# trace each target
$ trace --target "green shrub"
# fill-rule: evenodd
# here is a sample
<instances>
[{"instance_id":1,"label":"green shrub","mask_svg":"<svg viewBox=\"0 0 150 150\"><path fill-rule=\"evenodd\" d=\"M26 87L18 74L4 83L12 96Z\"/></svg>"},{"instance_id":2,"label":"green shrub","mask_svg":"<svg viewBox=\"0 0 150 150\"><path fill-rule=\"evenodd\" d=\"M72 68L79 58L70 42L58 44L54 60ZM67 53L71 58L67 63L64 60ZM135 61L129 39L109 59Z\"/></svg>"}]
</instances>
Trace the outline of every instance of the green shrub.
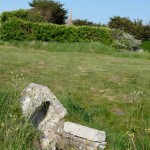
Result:
<instances>
[{"instance_id":1,"label":"green shrub","mask_svg":"<svg viewBox=\"0 0 150 150\"><path fill-rule=\"evenodd\" d=\"M3 22L13 19L21 19L26 21L37 22L48 22L43 18L42 18L39 12L36 12L32 10L28 10L20 9L19 10L11 11L6 11L1 14L1 23L5 23Z\"/></svg>"},{"instance_id":2,"label":"green shrub","mask_svg":"<svg viewBox=\"0 0 150 150\"><path fill-rule=\"evenodd\" d=\"M143 41L141 46L144 50L148 50L150 53L150 41Z\"/></svg>"},{"instance_id":3,"label":"green shrub","mask_svg":"<svg viewBox=\"0 0 150 150\"><path fill-rule=\"evenodd\" d=\"M33 39L32 32L33 34L32 29L32 23L28 22L24 22L20 19L19 19L13 18L15 19L9 20L7 21L2 24L1 29L1 36L2 40L8 41L11 40L21 40L19 41L27 40L31 40Z\"/></svg>"},{"instance_id":4,"label":"green shrub","mask_svg":"<svg viewBox=\"0 0 150 150\"><path fill-rule=\"evenodd\" d=\"M112 30L112 34L114 41L114 43L113 44L115 48L119 49L123 49L134 50L134 51L140 49L141 41L142 40L137 40L136 37L135 39L133 35L126 33L120 30Z\"/></svg>"},{"instance_id":5,"label":"green shrub","mask_svg":"<svg viewBox=\"0 0 150 150\"><path fill-rule=\"evenodd\" d=\"M110 45L112 42L111 30L109 28L103 27L92 27L84 26L82 27L59 25L47 23L35 23L27 21L24 21L20 19L10 19L12 20L5 21L2 25L1 35L2 39L6 41L9 40L22 40L20 41L27 40L37 40L46 41L65 42L92 42L90 41L97 42L95 41L103 43L107 45Z\"/></svg>"},{"instance_id":6,"label":"green shrub","mask_svg":"<svg viewBox=\"0 0 150 150\"><path fill-rule=\"evenodd\" d=\"M29 20L27 19L29 15L29 11L28 10L18 9L20 10L10 11L6 11L1 14L1 21L3 24L6 20L7 21L11 19L18 18L25 20Z\"/></svg>"}]
</instances>

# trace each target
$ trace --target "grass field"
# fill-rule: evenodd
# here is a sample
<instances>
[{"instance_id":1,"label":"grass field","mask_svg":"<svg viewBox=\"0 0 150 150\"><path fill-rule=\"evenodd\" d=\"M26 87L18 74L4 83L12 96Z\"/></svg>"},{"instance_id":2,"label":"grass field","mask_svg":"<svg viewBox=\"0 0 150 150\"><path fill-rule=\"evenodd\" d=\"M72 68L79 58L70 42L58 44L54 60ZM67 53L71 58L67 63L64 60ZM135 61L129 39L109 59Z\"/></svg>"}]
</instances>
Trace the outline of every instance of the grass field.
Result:
<instances>
[{"instance_id":1,"label":"grass field","mask_svg":"<svg viewBox=\"0 0 150 150\"><path fill-rule=\"evenodd\" d=\"M96 43L78 43L63 44L53 43L27 42L21 43L17 42L15 43L1 43L0 48L0 124L0 150L16 150L39 149L38 132L26 120L22 115L19 103L19 97L22 90L31 82L48 86L51 90L68 110L67 120L78 123L101 130L106 131L107 137L107 150L150 150L150 66L150 53L144 53L142 54L124 51L119 52L109 47Z\"/></svg>"}]
</instances>

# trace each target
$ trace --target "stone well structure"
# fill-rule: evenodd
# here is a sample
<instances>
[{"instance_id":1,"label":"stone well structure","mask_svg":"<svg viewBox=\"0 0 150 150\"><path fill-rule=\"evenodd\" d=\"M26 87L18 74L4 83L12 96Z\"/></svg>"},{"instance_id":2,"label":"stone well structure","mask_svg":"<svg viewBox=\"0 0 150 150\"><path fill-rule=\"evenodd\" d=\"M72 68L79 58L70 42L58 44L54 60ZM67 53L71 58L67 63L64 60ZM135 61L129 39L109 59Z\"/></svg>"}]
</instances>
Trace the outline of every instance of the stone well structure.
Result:
<instances>
[{"instance_id":1,"label":"stone well structure","mask_svg":"<svg viewBox=\"0 0 150 150\"><path fill-rule=\"evenodd\" d=\"M41 137L41 145L43 149L50 150L72 150L70 149L79 150L102 150L105 148L106 142L105 143L106 137L105 132L94 129L88 127L73 123L69 122L64 122L63 118L67 115L67 111L56 97L47 87L33 83L31 83L22 91L21 96L20 102L22 107L23 114L30 119L30 120L34 125L36 127L40 130L42 134Z\"/></svg>"}]
</instances>

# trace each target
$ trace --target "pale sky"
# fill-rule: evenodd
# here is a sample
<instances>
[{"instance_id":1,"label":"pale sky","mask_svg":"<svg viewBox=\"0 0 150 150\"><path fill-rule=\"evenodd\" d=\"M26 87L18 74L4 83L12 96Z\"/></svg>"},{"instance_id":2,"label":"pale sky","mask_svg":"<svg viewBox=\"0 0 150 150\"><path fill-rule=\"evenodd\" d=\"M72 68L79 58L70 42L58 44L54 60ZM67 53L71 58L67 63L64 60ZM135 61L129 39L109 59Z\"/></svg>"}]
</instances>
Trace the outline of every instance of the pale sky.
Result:
<instances>
[{"instance_id":1,"label":"pale sky","mask_svg":"<svg viewBox=\"0 0 150 150\"><path fill-rule=\"evenodd\" d=\"M56 0L63 4L65 4L64 7L65 8L69 11L67 12L69 12L71 8L72 10L73 19L87 19L90 21L97 23L100 23L98 22L105 24L109 21L109 18L115 16L128 17L132 20L137 19L142 19L145 24L149 22L150 20L150 0ZM0 0L0 13L4 11L7 11L21 9L28 9L29 7L28 2L30 2L33 0Z\"/></svg>"}]
</instances>

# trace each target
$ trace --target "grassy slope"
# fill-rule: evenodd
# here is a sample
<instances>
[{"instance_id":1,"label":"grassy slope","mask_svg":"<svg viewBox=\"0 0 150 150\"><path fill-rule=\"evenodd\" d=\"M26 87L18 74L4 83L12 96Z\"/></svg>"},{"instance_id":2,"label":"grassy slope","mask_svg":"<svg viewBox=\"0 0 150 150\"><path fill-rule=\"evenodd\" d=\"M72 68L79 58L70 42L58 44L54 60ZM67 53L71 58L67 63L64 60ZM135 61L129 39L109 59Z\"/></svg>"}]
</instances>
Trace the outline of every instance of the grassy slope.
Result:
<instances>
[{"instance_id":1,"label":"grassy slope","mask_svg":"<svg viewBox=\"0 0 150 150\"><path fill-rule=\"evenodd\" d=\"M0 142L3 142L4 148L8 148L8 142L10 146L15 141L7 140L9 132L8 129L12 130L11 135L16 135L17 140L24 146L24 149L30 149L30 143L24 141L36 141L36 137L32 139L30 134L26 135L24 130L28 130L25 128L22 132L20 120L22 120L21 113L19 106L19 94L25 86L32 82L48 86L69 111L69 116L65 119L95 128L106 131L107 135L107 149L123 149L127 148L136 149L150 149L150 143L149 145L150 136L147 129L150 129L150 100L150 66L149 54L140 55L134 54L130 57L124 57L126 56L130 56L130 54L123 54L111 52L111 55L96 53L79 53L77 49L86 45L82 44L78 47L73 47L69 48L69 45L59 45L59 49L67 47L68 51L71 49L76 52L54 52L56 47L53 47L53 52L49 52L42 50L38 50L30 49L26 46L17 48L13 46L4 45L0 46L0 81L1 95L0 105L1 109L0 116L4 123L1 126L0 132L2 135ZM20 128L18 129L13 127L17 123ZM16 115L17 117L12 118L11 115ZM137 94L140 90L143 94ZM11 125L9 120L13 120ZM17 144L14 147L18 149ZM34 132L33 128L30 133ZM25 134L24 137L20 135Z\"/></svg>"}]
</instances>

